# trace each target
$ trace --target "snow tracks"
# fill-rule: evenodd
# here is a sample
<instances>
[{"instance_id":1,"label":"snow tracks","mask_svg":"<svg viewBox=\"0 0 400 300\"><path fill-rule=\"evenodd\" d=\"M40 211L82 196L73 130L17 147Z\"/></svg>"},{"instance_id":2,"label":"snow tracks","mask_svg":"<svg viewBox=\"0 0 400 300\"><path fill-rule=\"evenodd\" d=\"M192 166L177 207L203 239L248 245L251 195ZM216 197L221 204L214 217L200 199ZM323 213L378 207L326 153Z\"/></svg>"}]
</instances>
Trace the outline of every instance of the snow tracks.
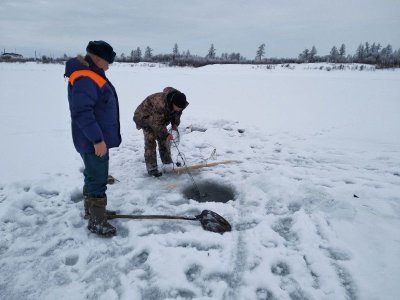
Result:
<instances>
[{"instance_id":1,"label":"snow tracks","mask_svg":"<svg viewBox=\"0 0 400 300\"><path fill-rule=\"evenodd\" d=\"M380 248L374 245L387 241L395 245L396 231L387 231L385 239L376 234L365 235L370 228L367 223L385 220L386 228L396 228L399 224L400 211L398 194L400 179L394 166L400 154L392 149L381 156L371 152L348 149L320 137L312 141L285 133L269 134L254 128L243 129L237 123L221 121L210 124L201 124L181 133L180 150L185 153L187 161L194 164L208 159L215 148L218 159L239 160L237 164L225 165L193 172L197 181L212 181L231 187L235 192L235 198L226 203L200 203L182 197L182 190L192 183L186 174L166 174L158 179L147 177L143 160L143 142L140 133L125 141L123 145L111 154L111 174L120 181L108 188L109 207L128 214L172 214L193 216L207 208L224 216L233 226L233 231L222 235L204 231L198 222L150 220L143 221L113 220L119 235L111 239L99 238L86 231L86 221L82 219L81 174L58 174L31 181L0 185L0 232L2 236L0 243L0 299L261 299L373 299L380 296L378 277L376 283L367 277L363 277L364 265L370 263L367 270L377 274L387 271L385 299L394 299L395 281L392 276L399 264L395 262L398 246L375 264L367 260L379 255ZM373 206L377 198L383 199L379 207ZM362 252L366 245L376 250Z\"/></svg>"}]
</instances>

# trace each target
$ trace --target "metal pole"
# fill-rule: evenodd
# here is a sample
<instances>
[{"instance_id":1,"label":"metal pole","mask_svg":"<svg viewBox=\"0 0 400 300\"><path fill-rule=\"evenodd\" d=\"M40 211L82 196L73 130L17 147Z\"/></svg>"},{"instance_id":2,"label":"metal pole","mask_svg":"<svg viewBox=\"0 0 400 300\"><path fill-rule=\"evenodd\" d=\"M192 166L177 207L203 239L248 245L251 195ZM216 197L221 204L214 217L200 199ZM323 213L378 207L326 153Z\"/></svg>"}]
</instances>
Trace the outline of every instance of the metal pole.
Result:
<instances>
[{"instance_id":1,"label":"metal pole","mask_svg":"<svg viewBox=\"0 0 400 300\"><path fill-rule=\"evenodd\" d=\"M191 173L188 167L187 168L186 159L185 161L184 157L180 151L175 141L173 140L172 140L178 152L178 154L181 158L184 163L184 165L188 174L189 175L196 190L199 196L199 197L203 197L204 195L201 193L199 188L194 179L194 178Z\"/></svg>"}]
</instances>

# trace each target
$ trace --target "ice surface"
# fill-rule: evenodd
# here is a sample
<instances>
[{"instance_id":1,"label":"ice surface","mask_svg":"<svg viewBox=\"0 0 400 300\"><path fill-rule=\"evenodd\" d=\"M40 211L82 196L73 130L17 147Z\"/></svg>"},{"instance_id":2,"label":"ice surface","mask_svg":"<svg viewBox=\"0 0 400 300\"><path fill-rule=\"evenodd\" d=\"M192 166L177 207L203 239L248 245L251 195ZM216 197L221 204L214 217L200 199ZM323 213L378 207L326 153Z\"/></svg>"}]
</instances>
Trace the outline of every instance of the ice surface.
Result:
<instances>
[{"instance_id":1,"label":"ice surface","mask_svg":"<svg viewBox=\"0 0 400 300\"><path fill-rule=\"evenodd\" d=\"M209 66L201 68L170 68L160 65L114 64L107 74L119 93L123 143L120 148L111 150L110 172L118 181L108 189L109 207L127 214L157 214L196 215L205 209L215 211L231 223L233 231L222 235L204 231L197 221L151 220L142 221L112 220L119 234L111 239L100 238L87 232L81 199L82 163L72 144L66 89L62 65L20 64L1 63L0 68L0 133L2 138L0 164L0 299L349 299L398 299L400 276L400 134L400 71L320 70L319 65L295 65L291 68L277 66L273 69L242 65ZM198 182L212 182L230 187L235 191L235 199L226 203L199 203L183 196L183 190L192 184L187 174L166 174L158 179L147 177L143 157L143 137L132 122L133 110L148 95L167 86L176 87L186 94L190 103L182 118L179 147L191 165L210 160L238 160L238 163L197 170L192 173ZM173 149L173 160L178 156Z\"/></svg>"}]
</instances>

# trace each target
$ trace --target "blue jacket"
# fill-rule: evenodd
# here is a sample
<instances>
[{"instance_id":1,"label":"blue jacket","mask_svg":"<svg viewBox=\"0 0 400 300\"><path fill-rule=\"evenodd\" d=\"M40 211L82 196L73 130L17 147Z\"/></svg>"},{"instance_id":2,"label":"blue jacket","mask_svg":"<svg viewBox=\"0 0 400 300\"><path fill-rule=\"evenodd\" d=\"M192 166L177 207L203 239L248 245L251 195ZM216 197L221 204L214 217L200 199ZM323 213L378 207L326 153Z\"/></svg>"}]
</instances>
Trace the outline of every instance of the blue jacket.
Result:
<instances>
[{"instance_id":1,"label":"blue jacket","mask_svg":"<svg viewBox=\"0 0 400 300\"><path fill-rule=\"evenodd\" d=\"M121 142L118 98L115 89L109 80L105 77L105 72L92 63L90 57L77 57L67 61L65 71L65 76L69 78L68 91L68 96L71 119L72 135L75 148L80 153L94 153L94 149L93 145L104 140L108 148L118 147Z\"/></svg>"}]
</instances>

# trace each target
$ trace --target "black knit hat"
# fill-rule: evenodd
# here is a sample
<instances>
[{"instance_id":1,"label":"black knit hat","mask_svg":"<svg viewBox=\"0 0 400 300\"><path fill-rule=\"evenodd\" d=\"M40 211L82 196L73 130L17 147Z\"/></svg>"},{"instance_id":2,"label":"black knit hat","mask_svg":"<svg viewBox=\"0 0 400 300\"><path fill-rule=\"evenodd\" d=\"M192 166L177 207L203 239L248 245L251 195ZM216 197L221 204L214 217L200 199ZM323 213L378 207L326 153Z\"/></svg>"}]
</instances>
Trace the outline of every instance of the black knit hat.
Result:
<instances>
[{"instance_id":1,"label":"black knit hat","mask_svg":"<svg viewBox=\"0 0 400 300\"><path fill-rule=\"evenodd\" d=\"M182 109L186 108L187 107L189 103L187 102L185 94L180 92L175 92L177 93L173 93L171 97L171 102L178 107Z\"/></svg>"},{"instance_id":2,"label":"black knit hat","mask_svg":"<svg viewBox=\"0 0 400 300\"><path fill-rule=\"evenodd\" d=\"M101 41L90 41L87 46L86 50L87 52L98 56L104 59L105 60L109 63L113 63L115 58L116 54L113 50L113 48L106 42L99 40Z\"/></svg>"}]
</instances>

